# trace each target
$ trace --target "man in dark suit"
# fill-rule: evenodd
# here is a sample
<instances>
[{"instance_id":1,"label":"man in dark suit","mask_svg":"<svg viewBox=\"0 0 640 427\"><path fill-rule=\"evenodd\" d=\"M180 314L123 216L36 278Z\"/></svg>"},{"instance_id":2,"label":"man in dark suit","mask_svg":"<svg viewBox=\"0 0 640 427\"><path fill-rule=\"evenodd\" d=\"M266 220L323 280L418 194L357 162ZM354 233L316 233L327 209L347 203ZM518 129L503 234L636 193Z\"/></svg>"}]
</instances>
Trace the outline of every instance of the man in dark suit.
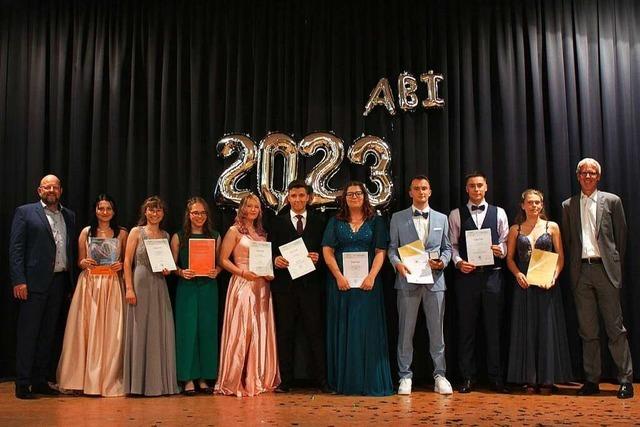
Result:
<instances>
[{"instance_id":1,"label":"man in dark suit","mask_svg":"<svg viewBox=\"0 0 640 427\"><path fill-rule=\"evenodd\" d=\"M601 176L601 166L595 159L585 158L579 162L576 171L581 193L573 196L563 202L563 234L565 241L566 251L569 255L570 278L575 300L580 334L583 344L583 364L586 380L577 394L582 395L598 394L601 366L598 311L602 316L609 342L609 349L618 369L618 378L620 386L617 396L622 399L633 397L633 385L632 361L625 328L623 324L620 300L620 289L622 285L622 264L625 255L627 227L622 202L618 196L596 189Z\"/></svg>"},{"instance_id":2,"label":"man in dark suit","mask_svg":"<svg viewBox=\"0 0 640 427\"><path fill-rule=\"evenodd\" d=\"M329 392L326 377L326 371L324 337L324 280L320 266L321 243L325 226L324 219L307 210L307 204L312 198L311 188L303 181L296 180L289 184L287 197L290 209L277 217L270 226L269 239L273 245L275 272L274 280L270 283L274 306L279 363L282 382L276 391L289 392L294 377L294 358L296 327L300 323L303 328L311 351L308 353L311 358L314 374L323 392ZM301 237L317 270L293 280L287 268L290 264L280 253L279 247Z\"/></svg>"},{"instance_id":3,"label":"man in dark suit","mask_svg":"<svg viewBox=\"0 0 640 427\"><path fill-rule=\"evenodd\" d=\"M72 277L75 242L75 216L73 212L59 204L62 191L60 180L55 175L46 175L41 181L38 190L40 201L18 207L15 212L11 230L9 253L11 281L14 295L20 302L17 327L16 362L16 397L23 399L34 399L36 394L53 395L58 393L47 384L46 376L52 354L53 342L63 300L73 286Z\"/></svg>"},{"instance_id":4,"label":"man in dark suit","mask_svg":"<svg viewBox=\"0 0 640 427\"><path fill-rule=\"evenodd\" d=\"M465 205L455 209L449 214L449 230L455 268L455 287L459 321L458 328L458 353L460 369L463 381L459 389L460 394L473 391L476 372L475 347L476 330L481 311L485 332L486 346L487 372L492 390L502 393L510 393L509 388L505 386L502 377L501 346L500 340L501 328L501 317L504 295L504 289L502 273L502 265L507 252L506 242L509 228L506 213L502 208L487 203L485 197L488 187L486 177L482 172L472 172L465 177L465 185L469 200ZM478 266L469 261L466 241L467 231L475 231L481 229L489 229L491 234L491 250L493 254L493 265Z\"/></svg>"}]
</instances>

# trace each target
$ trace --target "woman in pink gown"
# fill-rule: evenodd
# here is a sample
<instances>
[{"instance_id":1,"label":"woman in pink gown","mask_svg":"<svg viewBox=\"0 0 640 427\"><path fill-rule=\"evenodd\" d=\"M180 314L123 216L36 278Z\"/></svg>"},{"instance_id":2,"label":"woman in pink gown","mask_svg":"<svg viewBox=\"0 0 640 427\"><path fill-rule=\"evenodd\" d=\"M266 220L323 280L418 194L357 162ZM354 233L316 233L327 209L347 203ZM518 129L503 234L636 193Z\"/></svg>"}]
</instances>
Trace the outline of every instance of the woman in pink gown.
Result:
<instances>
[{"instance_id":1,"label":"woman in pink gown","mask_svg":"<svg viewBox=\"0 0 640 427\"><path fill-rule=\"evenodd\" d=\"M122 261L128 233L117 224L115 203L112 198L104 193L97 197L94 207L95 214L90 221L90 226L83 229L79 237L78 265L83 270L79 277L68 315L62 352L57 371L58 385L61 389L78 391L88 395L115 396L124 396L122 377L123 373L123 342L124 319ZM110 265L98 265L97 261L110 262Z\"/></svg>"},{"instance_id":2,"label":"woman in pink gown","mask_svg":"<svg viewBox=\"0 0 640 427\"><path fill-rule=\"evenodd\" d=\"M242 198L234 224L226 234L220 249L220 265L232 274L227 292L225 308L218 379L214 389L216 393L239 396L253 396L264 392L273 391L280 383L272 302L269 282L274 277L266 276L258 276L249 270L249 246L252 241L266 241L266 236L261 223L261 209L259 199L254 195L248 195Z\"/></svg>"}]
</instances>

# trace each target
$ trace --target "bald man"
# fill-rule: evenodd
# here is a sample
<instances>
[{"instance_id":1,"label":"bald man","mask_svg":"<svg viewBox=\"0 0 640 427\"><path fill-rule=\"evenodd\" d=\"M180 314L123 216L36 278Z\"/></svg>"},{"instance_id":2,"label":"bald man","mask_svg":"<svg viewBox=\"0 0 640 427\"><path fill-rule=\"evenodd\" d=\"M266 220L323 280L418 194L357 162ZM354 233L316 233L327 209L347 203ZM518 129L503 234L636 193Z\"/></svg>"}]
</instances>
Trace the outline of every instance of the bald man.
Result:
<instances>
[{"instance_id":1,"label":"bald man","mask_svg":"<svg viewBox=\"0 0 640 427\"><path fill-rule=\"evenodd\" d=\"M41 181L37 190L40 200L34 203L23 205L16 209L12 223L9 252L11 281L14 296L20 304L17 326L16 361L16 397L22 399L34 399L38 395L56 395L56 391L50 388L47 382L47 373L53 350L55 332L64 296L73 286L72 272L75 261L74 256L76 234L74 213L60 204L62 189L60 180L54 175L46 175Z\"/></svg>"}]
</instances>

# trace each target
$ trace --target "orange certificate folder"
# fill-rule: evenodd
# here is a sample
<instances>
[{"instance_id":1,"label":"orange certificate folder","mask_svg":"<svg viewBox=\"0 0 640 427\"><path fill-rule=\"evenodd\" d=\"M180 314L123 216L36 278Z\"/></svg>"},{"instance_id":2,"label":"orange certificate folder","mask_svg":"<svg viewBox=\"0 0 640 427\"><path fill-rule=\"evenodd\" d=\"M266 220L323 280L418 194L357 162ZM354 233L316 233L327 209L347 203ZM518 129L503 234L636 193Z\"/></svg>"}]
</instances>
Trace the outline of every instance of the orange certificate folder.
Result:
<instances>
[{"instance_id":1,"label":"orange certificate folder","mask_svg":"<svg viewBox=\"0 0 640 427\"><path fill-rule=\"evenodd\" d=\"M206 276L211 270L215 269L215 247L216 239L189 239L189 269L194 270L196 276Z\"/></svg>"}]
</instances>

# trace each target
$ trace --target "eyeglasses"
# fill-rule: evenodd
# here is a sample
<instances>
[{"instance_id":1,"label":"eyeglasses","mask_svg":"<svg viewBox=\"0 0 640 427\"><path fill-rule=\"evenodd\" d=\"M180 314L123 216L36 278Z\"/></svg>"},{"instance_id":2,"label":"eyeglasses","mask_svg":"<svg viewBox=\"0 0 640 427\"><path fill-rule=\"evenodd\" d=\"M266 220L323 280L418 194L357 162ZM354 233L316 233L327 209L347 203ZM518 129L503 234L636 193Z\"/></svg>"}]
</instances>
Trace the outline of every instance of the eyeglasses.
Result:
<instances>
[{"instance_id":1,"label":"eyeglasses","mask_svg":"<svg viewBox=\"0 0 640 427\"><path fill-rule=\"evenodd\" d=\"M598 176L598 172L579 172L579 175L582 177L596 177Z\"/></svg>"},{"instance_id":2,"label":"eyeglasses","mask_svg":"<svg viewBox=\"0 0 640 427\"><path fill-rule=\"evenodd\" d=\"M356 191L354 192L348 192L346 193L346 197L352 198L356 198L361 197L364 195L363 191Z\"/></svg>"},{"instance_id":3,"label":"eyeglasses","mask_svg":"<svg viewBox=\"0 0 640 427\"><path fill-rule=\"evenodd\" d=\"M62 188L58 185L45 185L38 187L42 190L47 191L58 191Z\"/></svg>"},{"instance_id":4,"label":"eyeglasses","mask_svg":"<svg viewBox=\"0 0 640 427\"><path fill-rule=\"evenodd\" d=\"M192 211L188 213L192 216L196 216L201 217L207 216L207 212L205 211Z\"/></svg>"},{"instance_id":5,"label":"eyeglasses","mask_svg":"<svg viewBox=\"0 0 640 427\"><path fill-rule=\"evenodd\" d=\"M146 211L151 214L162 213L163 213L164 209L162 208L147 208Z\"/></svg>"}]
</instances>

